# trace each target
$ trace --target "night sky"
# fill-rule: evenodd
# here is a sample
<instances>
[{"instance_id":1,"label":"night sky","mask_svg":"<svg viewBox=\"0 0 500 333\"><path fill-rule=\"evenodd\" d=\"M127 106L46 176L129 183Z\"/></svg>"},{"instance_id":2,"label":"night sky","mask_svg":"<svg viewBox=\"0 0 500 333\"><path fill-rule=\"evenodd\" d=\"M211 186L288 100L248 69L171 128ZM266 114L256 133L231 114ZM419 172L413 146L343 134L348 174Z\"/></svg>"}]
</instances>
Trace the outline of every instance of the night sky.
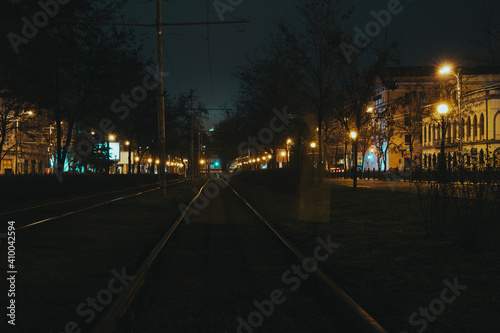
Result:
<instances>
[{"instance_id":1,"label":"night sky","mask_svg":"<svg viewBox=\"0 0 500 333\"><path fill-rule=\"evenodd\" d=\"M211 25L208 29L210 58L207 40L207 26L164 28L164 61L165 71L171 73L166 82L167 92L172 95L194 88L207 108L218 108L224 101L231 107L231 98L236 96L238 89L238 81L231 76L230 72L233 67L245 63L245 54L254 55L265 40L272 33L277 31L277 23L281 20L295 21L296 16L295 1L275 0L243 0L233 11L224 13L225 20L233 20L246 19L252 21L248 24L220 25ZM390 40L400 39L400 47L401 65L431 65L448 61L454 63L467 64L467 55L471 49L470 39L477 35L478 29L491 7L496 1L492 0L464 1L402 0L399 5L404 9L398 14L393 16L390 23L380 35L378 43L386 34ZM215 11L212 0L178 0L162 2L163 22L179 22L220 21L219 17ZM354 5L355 12L350 21L346 23L348 29L363 28L374 18L369 14L372 10L377 12L388 7L389 0L364 1L360 0L345 0L345 6ZM134 20L139 23L151 23L155 21L156 10L155 1L136 1L132 0L125 10L129 20ZM137 34L145 40L144 56L156 60L156 43L155 28L137 28ZM221 111L211 111L207 126L211 126L222 119ZM497 12L500 6L495 4Z\"/></svg>"}]
</instances>

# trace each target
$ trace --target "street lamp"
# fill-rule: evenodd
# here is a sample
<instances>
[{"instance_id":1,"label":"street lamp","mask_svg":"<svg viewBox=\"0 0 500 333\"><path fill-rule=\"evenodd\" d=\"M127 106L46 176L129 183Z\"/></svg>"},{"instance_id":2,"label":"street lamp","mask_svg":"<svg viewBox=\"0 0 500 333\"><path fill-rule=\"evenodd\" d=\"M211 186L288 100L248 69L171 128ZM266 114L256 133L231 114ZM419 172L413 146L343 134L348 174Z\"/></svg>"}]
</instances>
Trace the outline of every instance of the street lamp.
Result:
<instances>
[{"instance_id":1,"label":"street lamp","mask_svg":"<svg viewBox=\"0 0 500 333\"><path fill-rule=\"evenodd\" d=\"M135 161L137 165L137 174L141 173L140 172L140 162L139 164L140 160L140 157L136 156L135 159Z\"/></svg>"},{"instance_id":2,"label":"street lamp","mask_svg":"<svg viewBox=\"0 0 500 333\"><path fill-rule=\"evenodd\" d=\"M352 137L353 143L352 147L353 151L353 155L354 167L352 175L353 175L353 190L356 190L357 186L357 132L355 131L351 131L350 134L351 139Z\"/></svg>"},{"instance_id":3,"label":"street lamp","mask_svg":"<svg viewBox=\"0 0 500 333\"><path fill-rule=\"evenodd\" d=\"M457 80L457 101L459 120L459 153L461 157L463 146L463 122L461 114L461 82L460 77L462 68L458 68L458 73L453 72L451 67L447 65L443 65L439 71L440 75L454 75Z\"/></svg>"},{"instance_id":4,"label":"street lamp","mask_svg":"<svg viewBox=\"0 0 500 333\"><path fill-rule=\"evenodd\" d=\"M19 131L19 121L21 120L21 116L22 116L26 114L31 117L34 113L30 110L28 111L23 111L16 117L14 119L16 122L15 132L16 148L15 161L15 165L14 174L17 175L18 173L18 160L19 148L22 147L22 132ZM22 160L22 150L21 148L20 157ZM21 173L23 169L24 168L21 168Z\"/></svg>"},{"instance_id":5,"label":"street lamp","mask_svg":"<svg viewBox=\"0 0 500 333\"><path fill-rule=\"evenodd\" d=\"M315 142L311 142L310 146L312 149L312 158L313 168L315 164L315 153L314 148L316 147L316 143Z\"/></svg>"},{"instance_id":6,"label":"street lamp","mask_svg":"<svg viewBox=\"0 0 500 333\"><path fill-rule=\"evenodd\" d=\"M446 176L446 167L445 148L444 150L446 132L445 115L447 114L448 110L448 106L445 104L440 104L437 109L438 113L441 114L441 138L440 159L439 164L440 178L443 183L445 181L444 180Z\"/></svg>"},{"instance_id":7,"label":"street lamp","mask_svg":"<svg viewBox=\"0 0 500 333\"><path fill-rule=\"evenodd\" d=\"M286 164L288 168L289 165L289 146L292 142L292 140L291 139L287 139L286 144ZM284 156L283 154L282 156Z\"/></svg>"},{"instance_id":8,"label":"street lamp","mask_svg":"<svg viewBox=\"0 0 500 333\"><path fill-rule=\"evenodd\" d=\"M130 142L127 140L125 143L125 144L128 148L128 172L126 173L131 174L131 149Z\"/></svg>"}]
</instances>

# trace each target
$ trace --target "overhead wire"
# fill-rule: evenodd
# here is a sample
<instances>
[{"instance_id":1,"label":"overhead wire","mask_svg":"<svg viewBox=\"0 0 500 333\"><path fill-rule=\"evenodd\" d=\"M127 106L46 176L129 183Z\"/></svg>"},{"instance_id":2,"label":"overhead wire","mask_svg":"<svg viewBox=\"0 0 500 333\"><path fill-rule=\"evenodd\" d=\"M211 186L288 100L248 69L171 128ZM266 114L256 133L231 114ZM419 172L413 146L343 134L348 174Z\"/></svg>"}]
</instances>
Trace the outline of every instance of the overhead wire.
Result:
<instances>
[{"instance_id":1,"label":"overhead wire","mask_svg":"<svg viewBox=\"0 0 500 333\"><path fill-rule=\"evenodd\" d=\"M170 70L171 72L177 87L177 88L180 94L181 91L180 86L179 84L176 76L169 56L168 49L166 48L165 41L166 40L162 39L162 45L165 51L166 52L164 52L167 58L168 64L169 62ZM151 19L151 20L155 22L155 20L147 4L145 2L145 6L148 12ZM159 73L158 73L159 75L161 74Z\"/></svg>"}]
</instances>

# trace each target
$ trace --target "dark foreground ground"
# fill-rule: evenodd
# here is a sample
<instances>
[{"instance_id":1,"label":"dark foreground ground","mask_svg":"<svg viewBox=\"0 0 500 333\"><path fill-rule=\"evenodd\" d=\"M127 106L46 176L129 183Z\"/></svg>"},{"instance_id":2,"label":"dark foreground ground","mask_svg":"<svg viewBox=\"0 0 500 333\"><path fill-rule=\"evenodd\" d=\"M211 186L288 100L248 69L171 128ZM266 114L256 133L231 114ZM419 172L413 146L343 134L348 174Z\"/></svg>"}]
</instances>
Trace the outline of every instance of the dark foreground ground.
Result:
<instances>
[{"instance_id":1,"label":"dark foreground ground","mask_svg":"<svg viewBox=\"0 0 500 333\"><path fill-rule=\"evenodd\" d=\"M246 181L231 179L231 184L265 216L274 223L306 253L311 253L317 245L316 237L329 235L341 245L321 267L356 301L390 332L497 332L499 326L500 300L500 258L499 225L494 223L487 241L480 250L467 250L457 240L453 225L443 236L427 236L421 224L417 196L402 185L384 188L388 184L365 182L356 192L334 181L312 190L283 191ZM84 333L90 331L107 307L91 312L87 298L97 298L117 272L132 275L159 239L179 214L179 203L188 203L203 182L181 184L169 190L167 198L161 198L155 192L59 220L53 223L18 232L16 239L18 279L16 285L16 326L13 332L63 332L66 325L73 320ZM270 244L260 230L252 228L250 220L240 221L238 217L242 208L219 198L207 209L219 211L183 227L183 232L159 261L175 266L176 270L158 270L170 287L154 294L155 281L145 285L145 291L151 294L144 302L144 308L155 299L162 299L171 310L163 312L164 317L158 322L170 328L169 332L185 331L184 323L196 331L209 332L198 323L209 323L214 332L237 330L237 316L248 316L255 300L264 300L283 281L266 278L286 269L291 264L281 257L272 255L269 262L260 262L256 259L278 250L265 248L262 244ZM290 302L277 309L276 315L254 331L278 332L282 329L291 332L319 331L330 328L336 314L314 296L290 294ZM148 331L134 325L133 320L143 320L147 314L137 312L126 327L130 331ZM0 261L6 262L6 245L1 243ZM179 254L193 255L188 265ZM9 218L2 215L3 231ZM189 274L179 276L181 269L186 269ZM184 244L189 245L189 251L180 250ZM224 287L237 283L237 289ZM0 321L3 331L6 315ZM242 300L235 305L230 299ZM3 279L2 290L8 290ZM3 297L2 308L7 308Z\"/></svg>"}]
</instances>

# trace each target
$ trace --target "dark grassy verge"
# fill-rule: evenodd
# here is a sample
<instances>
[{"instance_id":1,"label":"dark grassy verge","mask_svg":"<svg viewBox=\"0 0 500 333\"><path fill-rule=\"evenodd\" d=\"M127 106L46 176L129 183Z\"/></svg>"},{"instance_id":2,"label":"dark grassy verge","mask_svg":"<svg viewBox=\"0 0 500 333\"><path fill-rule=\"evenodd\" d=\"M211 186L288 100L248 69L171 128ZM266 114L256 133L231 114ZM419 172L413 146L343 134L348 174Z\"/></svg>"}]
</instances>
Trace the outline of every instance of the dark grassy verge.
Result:
<instances>
[{"instance_id":1,"label":"dark grassy verge","mask_svg":"<svg viewBox=\"0 0 500 333\"><path fill-rule=\"evenodd\" d=\"M187 204L194 195L193 191L194 185L190 183L184 183L167 189L167 198L160 197L158 191L97 208L81 214L18 231L16 237L16 266L18 272L16 284L16 305L17 315L15 332L64 332L66 324L74 321L83 332L88 332L106 309L106 304L93 312L97 317L91 318L92 307L86 304L89 298L105 297L99 291L108 290L110 280L114 277L112 271L120 273L124 270L128 275L132 275L157 242L180 214L178 206L182 202ZM3 245L0 260L6 262L6 249ZM77 307L83 303L81 311L84 315L77 313ZM5 328L5 314L0 325ZM121 283L115 283L114 287L119 288ZM6 304L2 300L2 307Z\"/></svg>"},{"instance_id":2,"label":"dark grassy verge","mask_svg":"<svg viewBox=\"0 0 500 333\"><path fill-rule=\"evenodd\" d=\"M322 268L352 297L390 332L406 331L411 332L426 329L430 332L495 332L499 325L500 301L500 246L498 239L500 229L497 224L492 232L494 241L484 246L481 252L465 251L456 240L456 230L448 230L440 237L427 237L421 223L417 195L409 193L360 188L355 192L349 187L330 185L330 202L328 222L305 221L301 216L307 216L307 210L313 211L325 208L312 204L304 206L299 195L280 193L270 190L268 186L245 182L235 178L232 183L261 213L275 223L308 254L312 251L317 236L326 237L330 234L332 241L342 244ZM459 284L468 286L465 290L441 311L438 306L441 292L446 286L444 280L453 281L456 277ZM429 308L430 304L436 306L438 315L429 314L432 321L417 313L413 318L413 324L409 323L410 316L421 308ZM448 291L447 297L454 296ZM498 218L494 215L487 218Z\"/></svg>"}]
</instances>

